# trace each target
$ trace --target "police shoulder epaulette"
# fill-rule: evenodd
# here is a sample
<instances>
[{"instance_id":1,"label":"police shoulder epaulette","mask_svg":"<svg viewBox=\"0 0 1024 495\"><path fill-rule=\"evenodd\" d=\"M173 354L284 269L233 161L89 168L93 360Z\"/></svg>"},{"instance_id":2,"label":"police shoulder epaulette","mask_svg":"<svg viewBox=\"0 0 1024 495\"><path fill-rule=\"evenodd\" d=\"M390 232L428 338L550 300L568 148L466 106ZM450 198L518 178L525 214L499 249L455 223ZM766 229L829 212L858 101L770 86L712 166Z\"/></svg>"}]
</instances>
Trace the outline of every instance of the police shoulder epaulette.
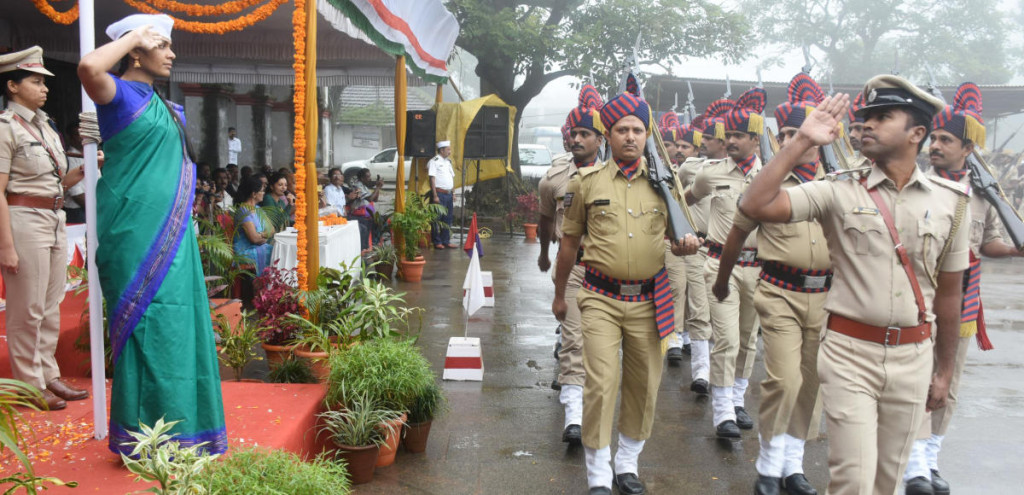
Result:
<instances>
[{"instance_id":1,"label":"police shoulder epaulette","mask_svg":"<svg viewBox=\"0 0 1024 495\"><path fill-rule=\"evenodd\" d=\"M942 186L955 192L960 195L969 196L969 189L967 185L954 181L940 177L936 175L927 175L926 177L936 184Z\"/></svg>"},{"instance_id":2,"label":"police shoulder epaulette","mask_svg":"<svg viewBox=\"0 0 1024 495\"><path fill-rule=\"evenodd\" d=\"M871 166L841 170L829 173L825 175L825 180L835 181L834 180L854 179L858 179L862 177L866 177L870 172Z\"/></svg>"},{"instance_id":3,"label":"police shoulder epaulette","mask_svg":"<svg viewBox=\"0 0 1024 495\"><path fill-rule=\"evenodd\" d=\"M577 172L581 179L591 175L599 170L604 169L605 163L598 163L594 165L577 170L579 171Z\"/></svg>"},{"instance_id":4,"label":"police shoulder epaulette","mask_svg":"<svg viewBox=\"0 0 1024 495\"><path fill-rule=\"evenodd\" d=\"M0 111L0 122L9 123L12 119L13 114L13 110L9 109L5 109L2 111Z\"/></svg>"}]
</instances>

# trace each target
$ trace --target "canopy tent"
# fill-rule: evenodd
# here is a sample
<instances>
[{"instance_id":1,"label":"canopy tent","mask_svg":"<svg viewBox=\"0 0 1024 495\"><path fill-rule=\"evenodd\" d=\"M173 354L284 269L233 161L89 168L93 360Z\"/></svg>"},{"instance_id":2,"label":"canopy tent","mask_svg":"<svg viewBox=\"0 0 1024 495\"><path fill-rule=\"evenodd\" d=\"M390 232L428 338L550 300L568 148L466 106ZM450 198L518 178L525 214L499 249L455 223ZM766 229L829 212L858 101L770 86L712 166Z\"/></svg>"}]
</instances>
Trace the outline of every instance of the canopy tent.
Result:
<instances>
[{"instance_id":1,"label":"canopy tent","mask_svg":"<svg viewBox=\"0 0 1024 495\"><path fill-rule=\"evenodd\" d=\"M436 141L448 140L452 142L452 153L450 157L455 171L455 187L474 184L480 181L502 177L512 172L508 159L512 151L514 121L517 108L508 105L494 94L460 103L438 103L433 108L436 112ZM510 144L505 159L464 159L464 145L467 131L478 113L484 106L509 108L508 144ZM427 163L417 159L412 176L417 180L410 188L420 193L424 193L429 190L429 182L427 178Z\"/></svg>"}]
</instances>

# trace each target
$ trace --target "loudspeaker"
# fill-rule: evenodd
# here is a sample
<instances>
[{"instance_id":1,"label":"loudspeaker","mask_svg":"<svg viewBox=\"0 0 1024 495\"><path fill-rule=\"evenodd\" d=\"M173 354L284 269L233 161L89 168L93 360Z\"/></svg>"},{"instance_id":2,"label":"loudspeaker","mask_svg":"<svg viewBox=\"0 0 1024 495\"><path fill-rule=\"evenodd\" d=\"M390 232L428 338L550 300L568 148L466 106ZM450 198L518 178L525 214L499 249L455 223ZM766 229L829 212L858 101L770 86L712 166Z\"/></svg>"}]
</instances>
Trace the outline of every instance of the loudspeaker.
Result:
<instances>
[{"instance_id":1,"label":"loudspeaker","mask_svg":"<svg viewBox=\"0 0 1024 495\"><path fill-rule=\"evenodd\" d=\"M421 157L432 158L436 153L436 115L434 111L430 110L425 110L421 111L407 111L406 122L407 127L404 152L406 157Z\"/></svg>"},{"instance_id":2,"label":"loudspeaker","mask_svg":"<svg viewBox=\"0 0 1024 495\"><path fill-rule=\"evenodd\" d=\"M467 131L464 144L464 158L471 159L498 158L508 158L509 111L507 107L483 106L476 115Z\"/></svg>"}]
</instances>

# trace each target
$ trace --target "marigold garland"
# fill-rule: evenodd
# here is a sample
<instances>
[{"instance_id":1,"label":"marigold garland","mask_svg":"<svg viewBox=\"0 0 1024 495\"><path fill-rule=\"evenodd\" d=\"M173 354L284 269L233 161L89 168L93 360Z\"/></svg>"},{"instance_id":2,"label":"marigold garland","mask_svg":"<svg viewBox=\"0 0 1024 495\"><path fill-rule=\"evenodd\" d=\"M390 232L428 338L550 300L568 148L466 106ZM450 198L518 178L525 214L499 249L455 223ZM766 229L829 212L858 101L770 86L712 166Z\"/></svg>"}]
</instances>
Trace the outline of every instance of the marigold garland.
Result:
<instances>
[{"instance_id":1,"label":"marigold garland","mask_svg":"<svg viewBox=\"0 0 1024 495\"><path fill-rule=\"evenodd\" d=\"M75 3L72 8L65 12L58 12L50 5L48 0L32 0L37 9L52 21L59 24L68 25L76 21L79 16L79 7L77 1Z\"/></svg>"},{"instance_id":2,"label":"marigold garland","mask_svg":"<svg viewBox=\"0 0 1024 495\"><path fill-rule=\"evenodd\" d=\"M193 17L225 15L236 14L258 4L266 0L231 0L219 5L199 5L184 3L173 0L142 0L145 2L162 11L168 11L181 12Z\"/></svg>"},{"instance_id":3,"label":"marigold garland","mask_svg":"<svg viewBox=\"0 0 1024 495\"><path fill-rule=\"evenodd\" d=\"M174 28L194 33L209 34L224 34L228 32L239 31L265 20L279 7L290 0L269 0L268 2L250 13L232 20L217 22L200 22L183 20L173 16L174 22ZM149 5L142 0L124 0L126 4L142 12L150 14L160 14L164 13Z\"/></svg>"},{"instance_id":4,"label":"marigold garland","mask_svg":"<svg viewBox=\"0 0 1024 495\"><path fill-rule=\"evenodd\" d=\"M305 121L304 117L306 93L305 73L307 20L305 0L295 0L295 9L293 15L294 62L293 67L295 72L293 102L295 119L293 141L296 188L295 225L297 229L297 276L299 289L303 291L308 290L307 251L306 201L305 132Z\"/></svg>"}]
</instances>

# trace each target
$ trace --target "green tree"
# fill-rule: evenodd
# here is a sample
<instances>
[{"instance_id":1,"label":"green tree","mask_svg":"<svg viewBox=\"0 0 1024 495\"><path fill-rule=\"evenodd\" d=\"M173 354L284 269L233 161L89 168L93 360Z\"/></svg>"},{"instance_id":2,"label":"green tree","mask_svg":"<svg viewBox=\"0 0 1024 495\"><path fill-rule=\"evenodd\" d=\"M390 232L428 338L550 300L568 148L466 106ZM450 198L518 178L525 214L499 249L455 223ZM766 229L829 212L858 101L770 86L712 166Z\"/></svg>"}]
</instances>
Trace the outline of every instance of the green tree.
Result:
<instances>
[{"instance_id":1,"label":"green tree","mask_svg":"<svg viewBox=\"0 0 1024 495\"><path fill-rule=\"evenodd\" d=\"M978 83L998 84L1007 82L1014 73L1008 63L1006 37L1009 31L1008 16L999 9L999 0L925 0L912 2L904 0L779 0L772 2L757 0L742 0L742 9L753 21L762 43L777 43L788 49L808 47L824 58L817 71L819 76L830 75L835 82L862 82L876 74L890 72L897 67L901 73L919 80L927 80L926 65L930 66L941 83L956 83L968 80Z\"/></svg>"},{"instance_id":2,"label":"green tree","mask_svg":"<svg viewBox=\"0 0 1024 495\"><path fill-rule=\"evenodd\" d=\"M742 58L748 26L743 17L726 11L706 0L654 0L650 1L606 0L543 0L525 1L503 0L453 0L447 4L460 23L459 45L478 59L476 70L483 94L493 93L517 108L516 129L524 107L550 82L562 76L578 76L592 81L606 95L616 86L624 58L630 53L638 33L642 33L640 52L641 63L659 65L667 70L684 57L718 56L728 61L736 61Z\"/></svg>"}]
</instances>

